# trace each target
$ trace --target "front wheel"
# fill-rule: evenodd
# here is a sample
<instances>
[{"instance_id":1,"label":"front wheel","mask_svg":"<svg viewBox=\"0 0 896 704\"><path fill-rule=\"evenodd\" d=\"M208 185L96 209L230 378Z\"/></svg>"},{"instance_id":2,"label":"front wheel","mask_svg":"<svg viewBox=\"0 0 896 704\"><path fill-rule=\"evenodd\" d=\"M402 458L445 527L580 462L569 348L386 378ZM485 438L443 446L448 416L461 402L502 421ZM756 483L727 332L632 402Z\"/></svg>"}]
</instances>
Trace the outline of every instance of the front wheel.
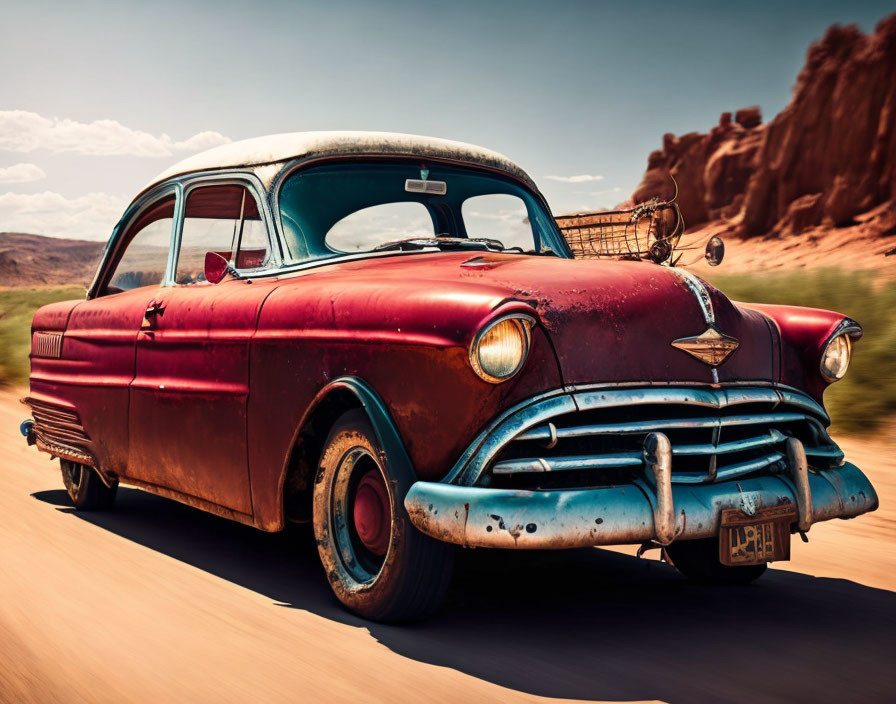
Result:
<instances>
[{"instance_id":1,"label":"front wheel","mask_svg":"<svg viewBox=\"0 0 896 704\"><path fill-rule=\"evenodd\" d=\"M766 564L735 566L723 565L719 559L719 538L711 538L674 542L664 548L664 555L684 576L693 581L706 584L729 585L745 585L754 581L764 574L767 568Z\"/></svg>"},{"instance_id":2,"label":"front wheel","mask_svg":"<svg viewBox=\"0 0 896 704\"><path fill-rule=\"evenodd\" d=\"M106 510L112 507L117 491L117 484L110 487L106 486L96 471L88 466L68 460L62 459L61 463L62 477L66 490L76 509L82 511Z\"/></svg>"},{"instance_id":3,"label":"front wheel","mask_svg":"<svg viewBox=\"0 0 896 704\"><path fill-rule=\"evenodd\" d=\"M325 445L313 491L313 524L320 557L332 589L342 604L364 618L386 622L417 620L433 613L442 602L451 576L454 554L452 547L422 534L412 526L404 508L399 482L390 474L388 460L366 415L360 411L350 411L341 416L333 426Z\"/></svg>"}]
</instances>

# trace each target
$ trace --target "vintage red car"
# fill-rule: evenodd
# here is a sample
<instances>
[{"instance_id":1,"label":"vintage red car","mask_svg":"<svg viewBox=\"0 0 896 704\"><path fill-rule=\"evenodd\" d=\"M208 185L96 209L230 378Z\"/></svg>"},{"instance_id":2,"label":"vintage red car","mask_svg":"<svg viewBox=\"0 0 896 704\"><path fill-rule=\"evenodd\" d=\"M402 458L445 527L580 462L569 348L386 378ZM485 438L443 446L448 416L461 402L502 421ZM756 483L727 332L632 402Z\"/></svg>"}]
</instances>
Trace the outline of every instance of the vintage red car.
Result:
<instances>
[{"instance_id":1,"label":"vintage red car","mask_svg":"<svg viewBox=\"0 0 896 704\"><path fill-rule=\"evenodd\" d=\"M60 458L64 482L77 509L109 508L122 482L271 532L291 522L312 522L327 579L343 605L372 620L419 618L438 607L450 578L454 546L532 549L624 544L660 545L685 576L741 584L759 577L770 560L788 559L791 535L820 521L857 516L878 507L874 488L828 436L822 392L845 372L861 327L839 313L801 308L738 304L682 268L622 258L576 262L536 185L520 167L498 153L456 142L384 133L299 133L229 144L190 158L164 173L138 195L115 228L86 299L44 306L33 319L30 407L22 432L40 449Z\"/></svg>"}]
</instances>

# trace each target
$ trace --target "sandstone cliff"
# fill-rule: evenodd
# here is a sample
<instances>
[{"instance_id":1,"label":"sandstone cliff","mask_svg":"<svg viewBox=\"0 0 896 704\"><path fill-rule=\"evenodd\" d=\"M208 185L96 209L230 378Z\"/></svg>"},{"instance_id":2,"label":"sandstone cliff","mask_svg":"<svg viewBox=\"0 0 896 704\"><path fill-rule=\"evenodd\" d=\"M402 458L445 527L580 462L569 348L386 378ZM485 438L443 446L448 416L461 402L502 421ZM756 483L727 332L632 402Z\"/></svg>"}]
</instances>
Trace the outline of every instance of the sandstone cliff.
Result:
<instances>
[{"instance_id":1,"label":"sandstone cliff","mask_svg":"<svg viewBox=\"0 0 896 704\"><path fill-rule=\"evenodd\" d=\"M689 228L702 223L722 222L733 235L745 239L767 236L785 237L817 228L853 228L861 225L865 235L889 236L896 233L896 13L880 22L872 35L866 35L854 26L832 26L821 40L810 47L790 104L769 123L762 124L759 108L747 108L734 114L723 113L718 125L707 134L664 135L662 149L651 154L643 180L632 197L637 203L653 196L672 196L671 172L680 186L679 202Z\"/></svg>"}]
</instances>

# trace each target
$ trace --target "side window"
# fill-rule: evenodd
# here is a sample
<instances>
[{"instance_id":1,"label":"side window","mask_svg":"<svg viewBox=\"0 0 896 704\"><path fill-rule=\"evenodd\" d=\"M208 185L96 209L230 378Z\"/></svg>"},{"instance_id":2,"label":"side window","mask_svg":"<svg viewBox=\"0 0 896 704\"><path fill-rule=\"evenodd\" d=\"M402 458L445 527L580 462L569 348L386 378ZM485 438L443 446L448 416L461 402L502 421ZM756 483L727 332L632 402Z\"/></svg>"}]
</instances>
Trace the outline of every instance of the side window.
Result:
<instances>
[{"instance_id":1,"label":"side window","mask_svg":"<svg viewBox=\"0 0 896 704\"><path fill-rule=\"evenodd\" d=\"M167 265L172 228L174 220L175 196L171 195L156 202L143 212L129 227L124 239L127 243L124 251L117 263L103 295L109 295L145 286L157 286L162 283Z\"/></svg>"},{"instance_id":2,"label":"side window","mask_svg":"<svg viewBox=\"0 0 896 704\"><path fill-rule=\"evenodd\" d=\"M369 251L379 245L392 241L417 236L432 237L434 233L433 221L426 207L420 202L407 201L381 204L358 210L341 219L330 228L325 237L326 244L329 248L339 252Z\"/></svg>"},{"instance_id":3,"label":"side window","mask_svg":"<svg viewBox=\"0 0 896 704\"><path fill-rule=\"evenodd\" d=\"M487 238L499 240L506 248L518 247L526 252L537 251L536 243L526 206L522 199L513 195L497 193L470 197L464 201L461 210L468 238Z\"/></svg>"},{"instance_id":4,"label":"side window","mask_svg":"<svg viewBox=\"0 0 896 704\"><path fill-rule=\"evenodd\" d=\"M206 252L215 252L230 261L233 250L238 247L238 251L234 265L239 270L264 268L269 260L268 240L264 223L260 216L258 204L252 192L243 185L202 186L189 191L186 202L180 247L175 276L175 283L184 285L205 283L204 268Z\"/></svg>"}]
</instances>

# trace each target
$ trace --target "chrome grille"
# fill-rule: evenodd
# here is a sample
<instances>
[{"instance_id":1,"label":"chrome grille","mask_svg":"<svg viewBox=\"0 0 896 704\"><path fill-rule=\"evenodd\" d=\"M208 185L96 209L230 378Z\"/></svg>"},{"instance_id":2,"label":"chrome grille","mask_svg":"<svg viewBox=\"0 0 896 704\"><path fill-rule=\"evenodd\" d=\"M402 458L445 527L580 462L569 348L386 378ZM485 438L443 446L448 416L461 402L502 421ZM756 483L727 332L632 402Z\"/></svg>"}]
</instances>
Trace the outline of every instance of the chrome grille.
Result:
<instances>
[{"instance_id":1,"label":"chrome grille","mask_svg":"<svg viewBox=\"0 0 896 704\"><path fill-rule=\"evenodd\" d=\"M538 411L541 404L535 404L502 423L509 430L502 444L491 443L489 456L481 459L482 468L472 480L493 486L528 488L570 486L589 486L627 482L643 473L642 443L649 432L663 432L669 437L673 452L672 481L676 483L703 483L727 480L761 472L777 472L786 468L785 441L792 436L802 441L811 466L825 468L841 464L844 455L826 433L827 417L820 405L800 393L770 389L701 390L681 389L612 390L570 393L571 403L552 403L556 413Z\"/></svg>"},{"instance_id":2,"label":"chrome grille","mask_svg":"<svg viewBox=\"0 0 896 704\"><path fill-rule=\"evenodd\" d=\"M37 442L55 455L77 459L78 461L92 463L91 456L88 447L90 440L75 409L29 398L25 401L31 408Z\"/></svg>"},{"instance_id":3,"label":"chrome grille","mask_svg":"<svg viewBox=\"0 0 896 704\"><path fill-rule=\"evenodd\" d=\"M31 354L36 357L55 358L60 358L62 350L63 334L59 332L33 332Z\"/></svg>"}]
</instances>

